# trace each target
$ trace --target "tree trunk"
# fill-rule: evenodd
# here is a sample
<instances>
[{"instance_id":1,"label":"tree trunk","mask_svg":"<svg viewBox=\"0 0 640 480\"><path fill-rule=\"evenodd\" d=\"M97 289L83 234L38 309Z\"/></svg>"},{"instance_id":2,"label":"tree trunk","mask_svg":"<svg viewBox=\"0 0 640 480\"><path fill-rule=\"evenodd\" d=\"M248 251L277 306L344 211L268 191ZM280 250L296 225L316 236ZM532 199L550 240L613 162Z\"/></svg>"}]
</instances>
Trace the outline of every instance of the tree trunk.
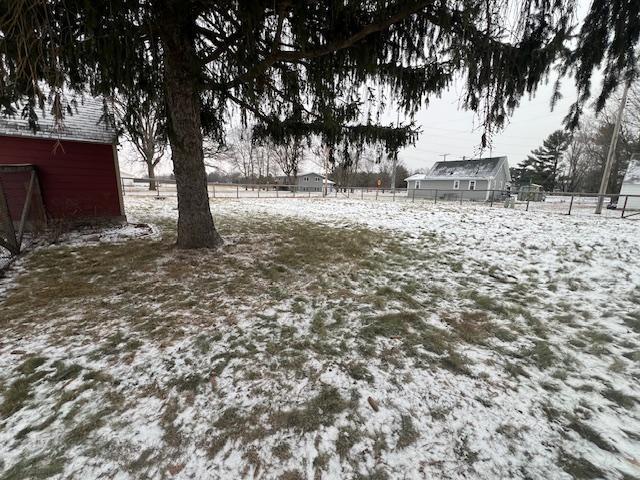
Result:
<instances>
[{"instance_id":1,"label":"tree trunk","mask_svg":"<svg viewBox=\"0 0 640 480\"><path fill-rule=\"evenodd\" d=\"M212 248L220 245L222 240L214 226L209 203L203 151L203 140L201 127L199 91L197 87L200 74L193 41L195 25L195 21L181 2L173 0L166 0L162 13L163 21L162 35L165 66L165 89L168 114L169 134L178 200L178 231L177 246L181 248Z\"/></svg>"},{"instance_id":2,"label":"tree trunk","mask_svg":"<svg viewBox=\"0 0 640 480\"><path fill-rule=\"evenodd\" d=\"M150 191L156 190L155 171L153 164L153 162L146 161L145 163L147 164L148 174L147 178L149 179L149 187L148 187Z\"/></svg>"}]
</instances>

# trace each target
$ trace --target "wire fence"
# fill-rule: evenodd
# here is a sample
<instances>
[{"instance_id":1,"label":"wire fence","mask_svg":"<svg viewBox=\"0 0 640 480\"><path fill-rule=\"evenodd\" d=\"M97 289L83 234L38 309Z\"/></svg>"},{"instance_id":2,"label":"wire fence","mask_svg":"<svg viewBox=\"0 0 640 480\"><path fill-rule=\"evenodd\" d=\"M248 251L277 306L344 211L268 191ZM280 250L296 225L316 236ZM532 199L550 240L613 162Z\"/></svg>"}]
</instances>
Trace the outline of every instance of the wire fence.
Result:
<instances>
[{"instance_id":1,"label":"wire fence","mask_svg":"<svg viewBox=\"0 0 640 480\"><path fill-rule=\"evenodd\" d=\"M640 195L599 195L595 193L569 192L522 192L518 193L505 190L476 190L383 188L361 187L338 187L331 185L318 187L304 187L297 185L273 184L247 184L207 183L210 199L287 198L329 198L408 202L431 202L437 204L455 203L469 205L509 208L535 212L544 212L571 215L595 214L598 203L602 199L602 215L609 217L632 218L640 218ZM138 178L122 178L122 190L124 196L164 198L177 196L175 180Z\"/></svg>"}]
</instances>

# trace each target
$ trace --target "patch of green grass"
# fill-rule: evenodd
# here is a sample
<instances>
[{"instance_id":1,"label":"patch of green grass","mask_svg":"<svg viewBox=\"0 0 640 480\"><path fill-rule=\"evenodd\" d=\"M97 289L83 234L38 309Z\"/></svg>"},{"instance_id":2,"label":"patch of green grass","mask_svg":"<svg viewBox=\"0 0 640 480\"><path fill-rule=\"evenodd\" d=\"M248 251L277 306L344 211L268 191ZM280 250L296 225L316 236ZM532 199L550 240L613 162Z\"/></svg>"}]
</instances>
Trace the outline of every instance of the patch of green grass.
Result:
<instances>
[{"instance_id":1,"label":"patch of green grass","mask_svg":"<svg viewBox=\"0 0 640 480\"><path fill-rule=\"evenodd\" d=\"M468 439L466 436L461 435L456 438L456 444L454 448L454 451L457 457L469 465L471 465L477 462L479 456L478 452L472 449Z\"/></svg>"},{"instance_id":2,"label":"patch of green grass","mask_svg":"<svg viewBox=\"0 0 640 480\"><path fill-rule=\"evenodd\" d=\"M365 326L360 331L360 335L365 338L374 339L379 336L388 337L401 337L407 335L411 326L420 321L418 316L415 312L405 311L407 312L389 313L383 314L369 319Z\"/></svg>"},{"instance_id":3,"label":"patch of green grass","mask_svg":"<svg viewBox=\"0 0 640 480\"><path fill-rule=\"evenodd\" d=\"M518 339L518 335L507 328L502 327L498 327L494 329L493 334L495 337L504 342L513 342Z\"/></svg>"},{"instance_id":4,"label":"patch of green grass","mask_svg":"<svg viewBox=\"0 0 640 480\"><path fill-rule=\"evenodd\" d=\"M17 433L14 437L18 440L22 439L30 433L36 431L41 431L49 427L55 421L57 417L57 413L51 415L45 419L41 422L31 426L24 428Z\"/></svg>"},{"instance_id":5,"label":"patch of green grass","mask_svg":"<svg viewBox=\"0 0 640 480\"><path fill-rule=\"evenodd\" d=\"M292 454L291 449L289 444L283 441L274 446L271 451L276 458L282 462L284 462L291 458Z\"/></svg>"},{"instance_id":6,"label":"patch of green grass","mask_svg":"<svg viewBox=\"0 0 640 480\"><path fill-rule=\"evenodd\" d=\"M104 417L104 412L99 412L85 419L81 420L78 425L67 433L65 439L67 444L72 445L78 445L85 441L92 432L100 428L105 424Z\"/></svg>"},{"instance_id":7,"label":"patch of green grass","mask_svg":"<svg viewBox=\"0 0 640 480\"><path fill-rule=\"evenodd\" d=\"M475 310L473 311L463 311L458 318L449 318L445 317L445 321L452 327L460 338L468 343L477 344L484 344L489 336L493 334L494 330L494 324L490 321L487 312Z\"/></svg>"},{"instance_id":8,"label":"patch of green grass","mask_svg":"<svg viewBox=\"0 0 640 480\"><path fill-rule=\"evenodd\" d=\"M57 382L63 382L71 380L75 378L79 375L82 370L82 366L78 364L67 364L61 360L57 360L53 365L56 369L56 370L51 378L52 381Z\"/></svg>"},{"instance_id":9,"label":"patch of green grass","mask_svg":"<svg viewBox=\"0 0 640 480\"><path fill-rule=\"evenodd\" d=\"M406 414L402 414L400 421L400 427L398 433L397 448L405 448L415 443L420 436L419 432L415 425L411 416Z\"/></svg>"},{"instance_id":10,"label":"patch of green grass","mask_svg":"<svg viewBox=\"0 0 640 480\"><path fill-rule=\"evenodd\" d=\"M196 392L201 385L206 383L206 379L205 377L195 373L191 373L178 377L174 378L168 382L168 387L174 387L180 392L189 391Z\"/></svg>"},{"instance_id":11,"label":"patch of green grass","mask_svg":"<svg viewBox=\"0 0 640 480\"><path fill-rule=\"evenodd\" d=\"M279 478L279 480L306 480L306 476L299 470L295 469L291 469L284 472Z\"/></svg>"},{"instance_id":12,"label":"patch of green grass","mask_svg":"<svg viewBox=\"0 0 640 480\"><path fill-rule=\"evenodd\" d=\"M574 479L579 480L586 480L606 478L605 472L584 458L576 457L564 451L561 451L558 461L558 465L568 474Z\"/></svg>"},{"instance_id":13,"label":"patch of green grass","mask_svg":"<svg viewBox=\"0 0 640 480\"><path fill-rule=\"evenodd\" d=\"M160 418L160 423L164 430L163 439L170 448L178 448L182 444L183 438L179 428L175 423L177 417L179 412L179 400L175 397L171 397L165 404L165 405Z\"/></svg>"},{"instance_id":14,"label":"patch of green grass","mask_svg":"<svg viewBox=\"0 0 640 480\"><path fill-rule=\"evenodd\" d=\"M30 380L26 377L22 377L13 381L3 394L4 398L3 402L0 405L0 417L6 418L23 408L25 404L32 396Z\"/></svg>"},{"instance_id":15,"label":"patch of green grass","mask_svg":"<svg viewBox=\"0 0 640 480\"><path fill-rule=\"evenodd\" d=\"M341 427L338 432L338 436L335 443L336 451L340 458L343 459L348 457L352 447L362 439L362 433L357 429L353 427L350 426L346 427Z\"/></svg>"},{"instance_id":16,"label":"patch of green grass","mask_svg":"<svg viewBox=\"0 0 640 480\"><path fill-rule=\"evenodd\" d=\"M534 343L534 346L528 352L527 356L532 359L536 366L541 370L549 368L553 366L557 363L557 357L551 349L546 341L538 341Z\"/></svg>"},{"instance_id":17,"label":"patch of green grass","mask_svg":"<svg viewBox=\"0 0 640 480\"><path fill-rule=\"evenodd\" d=\"M346 369L350 376L356 380L362 380L366 381L370 383L373 381L373 377L364 363L356 361L354 361L347 364Z\"/></svg>"},{"instance_id":18,"label":"patch of green grass","mask_svg":"<svg viewBox=\"0 0 640 480\"><path fill-rule=\"evenodd\" d=\"M600 392L605 398L626 409L632 409L638 401L636 397L628 395L621 391L613 388L608 388Z\"/></svg>"},{"instance_id":19,"label":"patch of green grass","mask_svg":"<svg viewBox=\"0 0 640 480\"><path fill-rule=\"evenodd\" d=\"M30 375L34 373L39 367L46 363L46 357L38 356L32 356L27 359L19 366L18 371L22 374L26 375Z\"/></svg>"},{"instance_id":20,"label":"patch of green grass","mask_svg":"<svg viewBox=\"0 0 640 480\"><path fill-rule=\"evenodd\" d=\"M318 394L309 400L300 407L288 410L284 410L274 413L271 417L271 423L277 429L292 429L303 433L314 431L323 426L328 426L333 424L336 416L350 407L350 403L341 396L339 392L335 387L327 386L323 386Z\"/></svg>"},{"instance_id":21,"label":"patch of green grass","mask_svg":"<svg viewBox=\"0 0 640 480\"><path fill-rule=\"evenodd\" d=\"M518 378L520 376L526 378L530 377L529 373L518 363L507 362L504 368L507 373L514 378Z\"/></svg>"},{"instance_id":22,"label":"patch of green grass","mask_svg":"<svg viewBox=\"0 0 640 480\"><path fill-rule=\"evenodd\" d=\"M65 458L55 455L40 455L32 457L26 458L20 460L14 465L2 473L1 480L39 480L49 478L62 473L64 469L65 462Z\"/></svg>"},{"instance_id":23,"label":"patch of green grass","mask_svg":"<svg viewBox=\"0 0 640 480\"><path fill-rule=\"evenodd\" d=\"M616 453L619 451L606 440L596 431L591 427L585 423L576 418L575 418L566 426L570 429L574 431L583 438L593 443L601 449L612 453Z\"/></svg>"},{"instance_id":24,"label":"patch of green grass","mask_svg":"<svg viewBox=\"0 0 640 480\"><path fill-rule=\"evenodd\" d=\"M453 349L450 349L447 354L440 358L440 365L444 368L454 373L459 374L470 375L471 373L468 367L471 362L471 360L465 356L459 353Z\"/></svg>"},{"instance_id":25,"label":"patch of green grass","mask_svg":"<svg viewBox=\"0 0 640 480\"><path fill-rule=\"evenodd\" d=\"M327 318L327 314L323 311L317 311L314 315L311 322L310 329L311 333L320 337L326 337L327 333L326 322Z\"/></svg>"}]
</instances>

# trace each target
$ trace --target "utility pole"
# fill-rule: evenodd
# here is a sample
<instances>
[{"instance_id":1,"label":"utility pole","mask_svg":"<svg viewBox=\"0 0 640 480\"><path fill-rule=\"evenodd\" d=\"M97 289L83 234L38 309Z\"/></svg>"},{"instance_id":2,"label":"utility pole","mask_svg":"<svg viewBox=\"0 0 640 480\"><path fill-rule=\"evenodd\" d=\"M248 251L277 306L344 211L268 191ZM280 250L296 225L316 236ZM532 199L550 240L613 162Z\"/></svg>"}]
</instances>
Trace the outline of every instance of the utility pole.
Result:
<instances>
[{"instance_id":1,"label":"utility pole","mask_svg":"<svg viewBox=\"0 0 640 480\"><path fill-rule=\"evenodd\" d=\"M601 214L604 200L604 195L606 194L613 161L615 154L622 118L623 112L626 104L628 91L630 86L630 81L627 81L624 88L620 105L617 114L616 122L614 128L607 156L607 158L598 194L598 200L595 214Z\"/></svg>"},{"instance_id":2,"label":"utility pole","mask_svg":"<svg viewBox=\"0 0 640 480\"><path fill-rule=\"evenodd\" d=\"M450 155L450 153L447 153L439 155L439 156L443 157L443 161L446 162L446 157Z\"/></svg>"}]
</instances>

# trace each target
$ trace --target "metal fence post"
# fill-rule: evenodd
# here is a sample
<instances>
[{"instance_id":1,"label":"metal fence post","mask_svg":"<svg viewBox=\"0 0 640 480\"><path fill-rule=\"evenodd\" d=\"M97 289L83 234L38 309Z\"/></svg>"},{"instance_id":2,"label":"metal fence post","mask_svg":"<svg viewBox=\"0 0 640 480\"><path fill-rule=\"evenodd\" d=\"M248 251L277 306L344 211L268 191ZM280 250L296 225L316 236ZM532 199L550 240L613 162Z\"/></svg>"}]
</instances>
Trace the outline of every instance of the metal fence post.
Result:
<instances>
[{"instance_id":1,"label":"metal fence post","mask_svg":"<svg viewBox=\"0 0 640 480\"><path fill-rule=\"evenodd\" d=\"M396 194L395 189L394 187L393 194L393 201L395 201L395 192Z\"/></svg>"},{"instance_id":2,"label":"metal fence post","mask_svg":"<svg viewBox=\"0 0 640 480\"><path fill-rule=\"evenodd\" d=\"M626 195L625 200L623 206L622 212L621 214L621 218L624 218L624 214L627 206L627 202L629 197L627 196Z\"/></svg>"},{"instance_id":3,"label":"metal fence post","mask_svg":"<svg viewBox=\"0 0 640 480\"><path fill-rule=\"evenodd\" d=\"M573 203L574 201L574 195L572 194L571 196L569 208L568 215L571 215Z\"/></svg>"},{"instance_id":4,"label":"metal fence post","mask_svg":"<svg viewBox=\"0 0 640 480\"><path fill-rule=\"evenodd\" d=\"M156 186L157 198L160 198L160 182L158 181L156 181Z\"/></svg>"},{"instance_id":5,"label":"metal fence post","mask_svg":"<svg viewBox=\"0 0 640 480\"><path fill-rule=\"evenodd\" d=\"M493 205L494 197L494 190L491 190L491 194L490 207L494 206Z\"/></svg>"},{"instance_id":6,"label":"metal fence post","mask_svg":"<svg viewBox=\"0 0 640 480\"><path fill-rule=\"evenodd\" d=\"M124 196L126 195L125 190L125 185L124 180L125 179L121 178L121 187L122 195Z\"/></svg>"},{"instance_id":7,"label":"metal fence post","mask_svg":"<svg viewBox=\"0 0 640 480\"><path fill-rule=\"evenodd\" d=\"M279 190L277 186L275 188L276 194L276 198L279 198Z\"/></svg>"},{"instance_id":8,"label":"metal fence post","mask_svg":"<svg viewBox=\"0 0 640 480\"><path fill-rule=\"evenodd\" d=\"M376 194L375 198L376 200L378 199L378 195L379 189L376 188Z\"/></svg>"},{"instance_id":9,"label":"metal fence post","mask_svg":"<svg viewBox=\"0 0 640 480\"><path fill-rule=\"evenodd\" d=\"M437 204L438 190L438 189L435 190L434 199L434 204Z\"/></svg>"},{"instance_id":10,"label":"metal fence post","mask_svg":"<svg viewBox=\"0 0 640 480\"><path fill-rule=\"evenodd\" d=\"M236 190L237 198L239 198L239 185L237 185Z\"/></svg>"},{"instance_id":11,"label":"metal fence post","mask_svg":"<svg viewBox=\"0 0 640 480\"><path fill-rule=\"evenodd\" d=\"M529 209L529 204L530 200L531 199L527 198L526 209L527 212Z\"/></svg>"},{"instance_id":12,"label":"metal fence post","mask_svg":"<svg viewBox=\"0 0 640 480\"><path fill-rule=\"evenodd\" d=\"M412 197L412 202L415 202L415 190L416 190L414 186Z\"/></svg>"},{"instance_id":13,"label":"metal fence post","mask_svg":"<svg viewBox=\"0 0 640 480\"><path fill-rule=\"evenodd\" d=\"M365 187L361 188L361 199L363 199L364 195L364 188Z\"/></svg>"},{"instance_id":14,"label":"metal fence post","mask_svg":"<svg viewBox=\"0 0 640 480\"><path fill-rule=\"evenodd\" d=\"M260 198L260 187L258 184L257 189L257 198Z\"/></svg>"},{"instance_id":15,"label":"metal fence post","mask_svg":"<svg viewBox=\"0 0 640 480\"><path fill-rule=\"evenodd\" d=\"M212 185L213 194L213 198L216 198L216 195L215 184Z\"/></svg>"},{"instance_id":16,"label":"metal fence post","mask_svg":"<svg viewBox=\"0 0 640 480\"><path fill-rule=\"evenodd\" d=\"M463 193L461 190L460 195L460 205L462 205L463 201Z\"/></svg>"}]
</instances>

